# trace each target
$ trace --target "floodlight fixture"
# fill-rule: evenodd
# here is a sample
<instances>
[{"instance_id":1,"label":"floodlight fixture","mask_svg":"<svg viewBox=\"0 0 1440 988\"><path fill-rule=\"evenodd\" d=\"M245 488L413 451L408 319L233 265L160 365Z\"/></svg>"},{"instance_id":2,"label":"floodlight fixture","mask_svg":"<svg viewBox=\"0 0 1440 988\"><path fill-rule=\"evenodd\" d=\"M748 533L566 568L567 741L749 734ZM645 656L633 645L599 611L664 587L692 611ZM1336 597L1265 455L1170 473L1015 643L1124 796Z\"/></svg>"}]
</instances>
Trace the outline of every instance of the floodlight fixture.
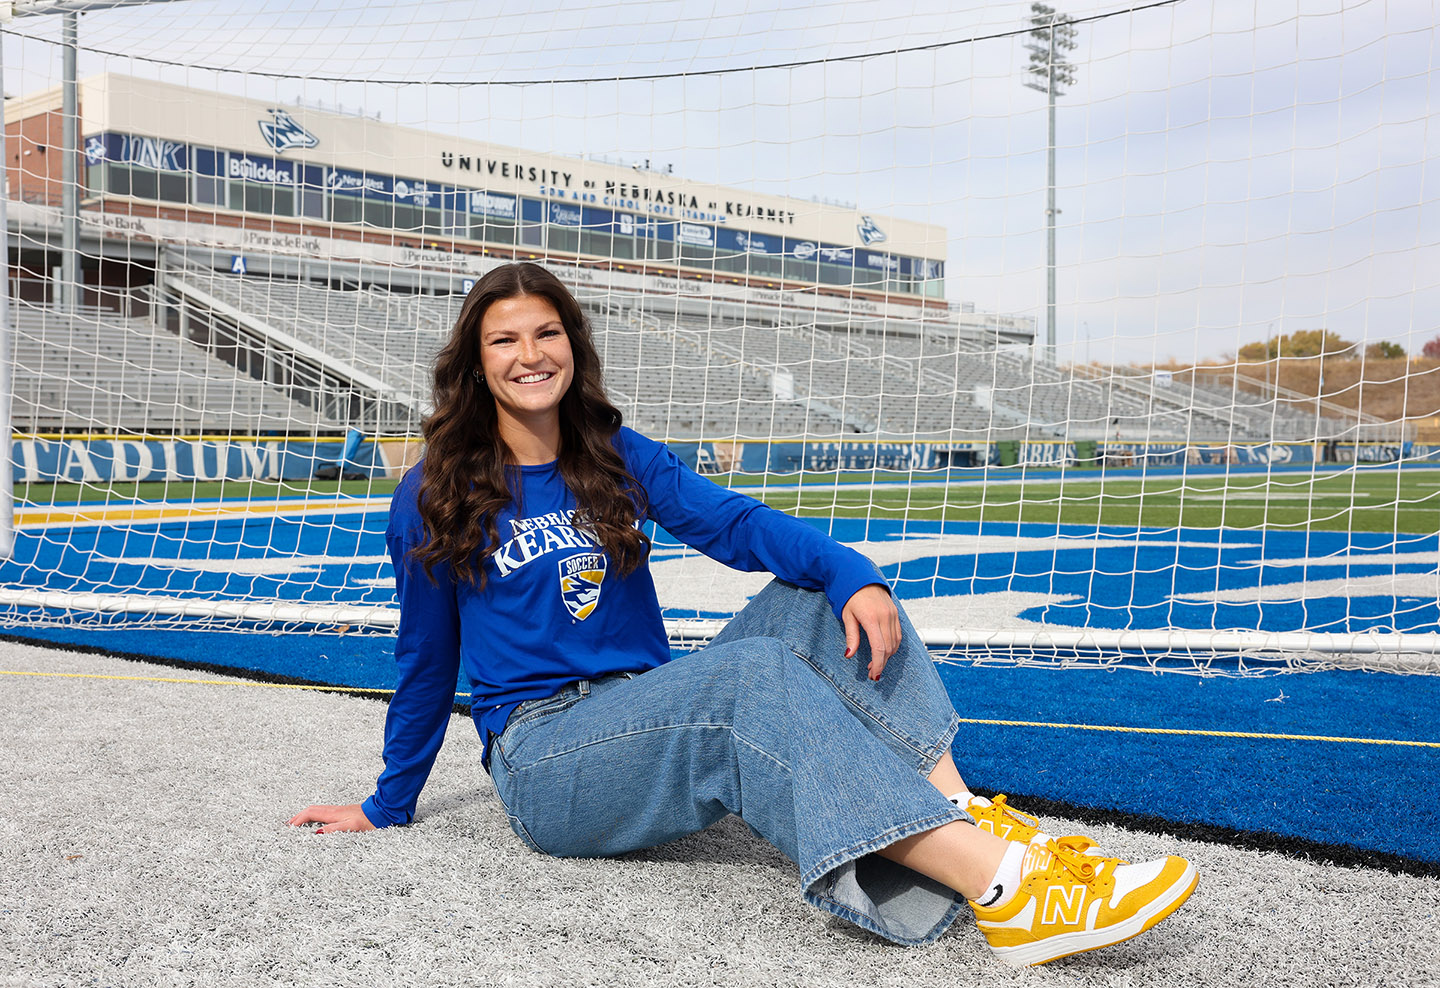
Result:
<instances>
[{"instance_id":1,"label":"floodlight fixture","mask_svg":"<svg viewBox=\"0 0 1440 988\"><path fill-rule=\"evenodd\" d=\"M1074 65L1067 60L1066 54L1077 49L1077 30L1070 17L1043 3L1037 2L1031 4L1032 12L1030 38L1023 47L1030 53L1025 71L1032 77L1022 84L1047 95L1049 116L1047 204L1046 209L1047 244L1047 287L1045 356L1053 364L1056 356L1056 219L1058 213L1055 200L1056 191L1056 97L1064 94L1062 87L1073 86L1076 80Z\"/></svg>"}]
</instances>

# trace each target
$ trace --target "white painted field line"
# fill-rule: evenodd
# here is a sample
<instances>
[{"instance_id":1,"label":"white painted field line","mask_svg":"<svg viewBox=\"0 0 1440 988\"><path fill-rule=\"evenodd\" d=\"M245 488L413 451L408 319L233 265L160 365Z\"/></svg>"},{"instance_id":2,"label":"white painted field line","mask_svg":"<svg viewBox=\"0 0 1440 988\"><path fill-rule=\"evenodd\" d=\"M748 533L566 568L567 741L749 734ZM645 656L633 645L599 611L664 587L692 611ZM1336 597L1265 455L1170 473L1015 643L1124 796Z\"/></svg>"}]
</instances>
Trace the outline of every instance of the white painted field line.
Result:
<instances>
[{"instance_id":1,"label":"white painted field line","mask_svg":"<svg viewBox=\"0 0 1440 988\"><path fill-rule=\"evenodd\" d=\"M916 629L928 648L994 649L1004 651L1129 651L1147 653L1319 653L1336 656L1440 655L1440 633L1272 633L1268 632L1159 630L1128 631L1048 628L1037 630L977 630L950 628ZM128 613L183 618L211 618L237 622L348 626L352 629L390 630L398 626L399 609L387 606L244 600L214 600L155 595L79 593L0 586L0 604L112 614ZM666 634L676 643L692 643L712 639L728 622L715 619L666 619Z\"/></svg>"},{"instance_id":2,"label":"white painted field line","mask_svg":"<svg viewBox=\"0 0 1440 988\"><path fill-rule=\"evenodd\" d=\"M1158 494L1151 492L1146 495L1152 498L1160 497L1190 501L1248 501L1255 502L1288 501L1323 502L1374 498L1388 495L1363 492L1306 493L1302 492L1276 492L1268 493L1260 492L1236 492L1223 493L1186 493L1173 494L1169 492Z\"/></svg>"}]
</instances>

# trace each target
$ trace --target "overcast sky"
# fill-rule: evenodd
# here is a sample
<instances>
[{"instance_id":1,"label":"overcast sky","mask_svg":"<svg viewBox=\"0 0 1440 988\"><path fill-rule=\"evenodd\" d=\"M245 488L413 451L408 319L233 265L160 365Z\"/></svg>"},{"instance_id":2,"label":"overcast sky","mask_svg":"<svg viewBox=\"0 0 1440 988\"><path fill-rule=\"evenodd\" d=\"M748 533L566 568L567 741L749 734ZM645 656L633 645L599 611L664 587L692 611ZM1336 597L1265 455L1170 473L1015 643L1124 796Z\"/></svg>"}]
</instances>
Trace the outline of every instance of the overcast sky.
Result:
<instances>
[{"instance_id":1,"label":"overcast sky","mask_svg":"<svg viewBox=\"0 0 1440 988\"><path fill-rule=\"evenodd\" d=\"M1046 98L1025 87L1023 35L1030 3L916 0L805 3L693 0L538 3L393 0L223 3L181 0L81 17L81 75L109 70L292 103L298 97L379 113L382 119L538 151L673 166L676 174L744 189L857 204L867 211L938 223L949 231L947 296L983 309L1044 317ZM1440 135L1435 60L1440 10L1432 0L1182 0L1161 4L1077 0L1059 6L1079 21L1075 85L1058 102L1058 331L1062 360L1214 359L1266 334L1325 327L1353 339L1394 340L1413 352L1440 332ZM4 51L6 93L19 94L59 82L56 15L11 24Z\"/></svg>"}]
</instances>

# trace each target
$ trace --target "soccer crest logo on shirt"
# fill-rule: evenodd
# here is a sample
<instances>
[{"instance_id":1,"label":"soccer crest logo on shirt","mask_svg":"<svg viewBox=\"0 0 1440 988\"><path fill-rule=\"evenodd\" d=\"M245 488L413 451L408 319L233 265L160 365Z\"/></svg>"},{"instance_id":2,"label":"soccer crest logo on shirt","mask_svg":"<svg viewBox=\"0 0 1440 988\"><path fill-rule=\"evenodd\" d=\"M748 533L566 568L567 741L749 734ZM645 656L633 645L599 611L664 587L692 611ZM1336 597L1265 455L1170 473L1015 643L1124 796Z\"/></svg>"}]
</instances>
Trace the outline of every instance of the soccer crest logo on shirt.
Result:
<instances>
[{"instance_id":1,"label":"soccer crest logo on shirt","mask_svg":"<svg viewBox=\"0 0 1440 988\"><path fill-rule=\"evenodd\" d=\"M562 600L574 618L582 621L591 614L598 602L607 567L607 559L603 554L588 553L568 557L559 561L559 576Z\"/></svg>"}]
</instances>

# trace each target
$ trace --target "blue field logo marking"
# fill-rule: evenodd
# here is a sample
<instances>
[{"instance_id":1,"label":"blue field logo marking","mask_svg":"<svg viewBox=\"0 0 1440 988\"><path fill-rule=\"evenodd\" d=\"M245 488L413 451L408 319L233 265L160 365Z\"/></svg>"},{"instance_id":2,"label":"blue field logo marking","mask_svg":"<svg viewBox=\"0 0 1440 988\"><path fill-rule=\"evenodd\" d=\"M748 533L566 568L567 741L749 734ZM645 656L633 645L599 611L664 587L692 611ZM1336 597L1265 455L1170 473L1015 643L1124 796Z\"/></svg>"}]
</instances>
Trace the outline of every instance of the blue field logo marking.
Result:
<instances>
[{"instance_id":1,"label":"blue field logo marking","mask_svg":"<svg viewBox=\"0 0 1440 988\"><path fill-rule=\"evenodd\" d=\"M1390 535L1335 532L1239 532L1227 530L1129 531L1039 525L1003 526L839 519L825 525L830 534L873 559L919 626L937 628L1176 630L1356 633L1368 631L1440 632L1440 547L1435 536L1410 537L1398 544ZM652 568L668 617L721 617L737 611L769 578L764 574L737 574L694 554L673 551L666 537L652 555Z\"/></svg>"},{"instance_id":2,"label":"blue field logo marking","mask_svg":"<svg viewBox=\"0 0 1440 988\"><path fill-rule=\"evenodd\" d=\"M1381 533L1099 529L1081 526L964 524L876 519L841 519L813 524L870 557L921 628L1310 631L1440 633L1440 546L1435 535L1397 536ZM327 506L283 500L241 507L220 502L43 509L53 520L28 521L22 508L13 559L0 562L0 585L76 594L153 593L248 601L278 600L394 607L393 572L385 554L386 514L380 501ZM659 531L649 563L667 618L725 617L736 612L770 580L767 573L738 573L680 546ZM587 618L599 601L607 566L600 553L584 552L565 557L557 573L561 597L576 620Z\"/></svg>"}]
</instances>

